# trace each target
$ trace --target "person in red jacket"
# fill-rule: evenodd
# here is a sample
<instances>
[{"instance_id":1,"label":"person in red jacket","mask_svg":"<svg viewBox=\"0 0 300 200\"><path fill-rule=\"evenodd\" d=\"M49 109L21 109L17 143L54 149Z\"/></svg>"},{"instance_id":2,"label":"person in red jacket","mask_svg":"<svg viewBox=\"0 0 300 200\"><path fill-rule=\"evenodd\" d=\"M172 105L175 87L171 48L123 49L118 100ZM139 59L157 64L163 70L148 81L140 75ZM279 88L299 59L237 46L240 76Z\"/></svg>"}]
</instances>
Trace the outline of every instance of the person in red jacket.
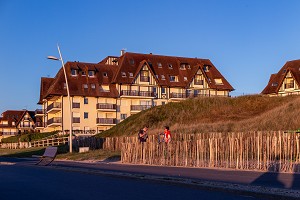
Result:
<instances>
[{"instance_id":1,"label":"person in red jacket","mask_svg":"<svg viewBox=\"0 0 300 200\"><path fill-rule=\"evenodd\" d=\"M164 141L167 145L171 140L171 132L170 134L169 126L165 126L164 133Z\"/></svg>"}]
</instances>

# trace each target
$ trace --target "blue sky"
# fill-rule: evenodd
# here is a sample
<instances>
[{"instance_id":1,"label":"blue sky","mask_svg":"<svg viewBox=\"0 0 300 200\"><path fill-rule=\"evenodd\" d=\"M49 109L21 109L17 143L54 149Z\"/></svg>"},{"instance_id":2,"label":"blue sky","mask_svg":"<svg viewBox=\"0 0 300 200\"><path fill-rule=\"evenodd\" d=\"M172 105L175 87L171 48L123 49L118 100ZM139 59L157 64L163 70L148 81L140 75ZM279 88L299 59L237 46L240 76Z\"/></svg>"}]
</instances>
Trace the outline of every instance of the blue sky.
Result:
<instances>
[{"instance_id":1,"label":"blue sky","mask_svg":"<svg viewBox=\"0 0 300 200\"><path fill-rule=\"evenodd\" d=\"M59 56L55 45L59 43L65 61L98 62L108 55L119 55L121 49L125 48L131 52L160 54L165 55L204 58L209 58L236 90L231 94L236 95L260 93L266 85L271 73L275 73L284 65L286 61L300 59L300 1L280 0L205 0L186 1L168 0L163 1L153 0L149 1L117 0L104 1L76 0L0 0L0 82L1 86L0 107L0 112L10 109L25 109L34 110L39 107L37 103L39 98L40 84L40 77L54 77L61 66L59 62L47 60L46 56L50 55Z\"/></svg>"}]
</instances>

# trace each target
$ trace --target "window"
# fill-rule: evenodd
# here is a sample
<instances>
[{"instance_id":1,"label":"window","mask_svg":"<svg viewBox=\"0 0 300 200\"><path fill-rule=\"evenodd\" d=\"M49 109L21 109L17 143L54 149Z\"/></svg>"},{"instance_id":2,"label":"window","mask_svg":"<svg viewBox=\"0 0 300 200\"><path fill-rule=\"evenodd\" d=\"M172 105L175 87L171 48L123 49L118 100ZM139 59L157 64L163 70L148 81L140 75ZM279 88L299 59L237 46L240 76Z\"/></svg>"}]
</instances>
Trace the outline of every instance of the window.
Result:
<instances>
[{"instance_id":1,"label":"window","mask_svg":"<svg viewBox=\"0 0 300 200\"><path fill-rule=\"evenodd\" d=\"M169 76L170 83L171 82L177 82L178 81L178 77L176 76Z\"/></svg>"},{"instance_id":2,"label":"window","mask_svg":"<svg viewBox=\"0 0 300 200\"><path fill-rule=\"evenodd\" d=\"M162 68L162 64L159 62L157 63L158 67L158 68Z\"/></svg>"},{"instance_id":3,"label":"window","mask_svg":"<svg viewBox=\"0 0 300 200\"><path fill-rule=\"evenodd\" d=\"M88 98L86 97L84 97L84 104L88 104Z\"/></svg>"},{"instance_id":4,"label":"window","mask_svg":"<svg viewBox=\"0 0 300 200\"><path fill-rule=\"evenodd\" d=\"M186 65L187 69L191 69L191 66L188 64Z\"/></svg>"},{"instance_id":5,"label":"window","mask_svg":"<svg viewBox=\"0 0 300 200\"><path fill-rule=\"evenodd\" d=\"M71 69L71 75L73 76L77 76L77 70L75 69Z\"/></svg>"},{"instance_id":6,"label":"window","mask_svg":"<svg viewBox=\"0 0 300 200\"><path fill-rule=\"evenodd\" d=\"M185 70L186 68L186 64L182 63L180 65L180 70Z\"/></svg>"},{"instance_id":7,"label":"window","mask_svg":"<svg viewBox=\"0 0 300 200\"><path fill-rule=\"evenodd\" d=\"M103 77L108 77L108 76L107 72L103 72Z\"/></svg>"},{"instance_id":8,"label":"window","mask_svg":"<svg viewBox=\"0 0 300 200\"><path fill-rule=\"evenodd\" d=\"M163 75L161 75L161 79L164 80L165 80L165 76Z\"/></svg>"},{"instance_id":9,"label":"window","mask_svg":"<svg viewBox=\"0 0 300 200\"><path fill-rule=\"evenodd\" d=\"M203 85L203 81L201 75L196 75L194 79L194 84L197 85Z\"/></svg>"},{"instance_id":10,"label":"window","mask_svg":"<svg viewBox=\"0 0 300 200\"><path fill-rule=\"evenodd\" d=\"M142 82L149 82L149 71L145 70L143 70L141 71L140 80Z\"/></svg>"},{"instance_id":11,"label":"window","mask_svg":"<svg viewBox=\"0 0 300 200\"><path fill-rule=\"evenodd\" d=\"M161 88L161 92L162 94L166 94L166 88L162 87L164 88Z\"/></svg>"},{"instance_id":12,"label":"window","mask_svg":"<svg viewBox=\"0 0 300 200\"><path fill-rule=\"evenodd\" d=\"M123 120L127 118L127 114L121 114L121 120Z\"/></svg>"},{"instance_id":13,"label":"window","mask_svg":"<svg viewBox=\"0 0 300 200\"><path fill-rule=\"evenodd\" d=\"M81 72L82 76L86 76L86 72L84 71Z\"/></svg>"},{"instance_id":14,"label":"window","mask_svg":"<svg viewBox=\"0 0 300 200\"><path fill-rule=\"evenodd\" d=\"M84 119L88 119L88 112L84 112Z\"/></svg>"},{"instance_id":15,"label":"window","mask_svg":"<svg viewBox=\"0 0 300 200\"><path fill-rule=\"evenodd\" d=\"M94 89L95 89L95 84L91 84L91 88Z\"/></svg>"},{"instance_id":16,"label":"window","mask_svg":"<svg viewBox=\"0 0 300 200\"><path fill-rule=\"evenodd\" d=\"M278 86L278 83L276 82L271 84L273 85L271 86Z\"/></svg>"},{"instance_id":17,"label":"window","mask_svg":"<svg viewBox=\"0 0 300 200\"><path fill-rule=\"evenodd\" d=\"M83 88L86 89L88 89L88 85L87 84L83 84Z\"/></svg>"},{"instance_id":18,"label":"window","mask_svg":"<svg viewBox=\"0 0 300 200\"><path fill-rule=\"evenodd\" d=\"M130 59L129 63L130 61L130 65L134 65L135 63L134 59Z\"/></svg>"},{"instance_id":19,"label":"window","mask_svg":"<svg viewBox=\"0 0 300 200\"><path fill-rule=\"evenodd\" d=\"M184 77L184 81L187 81L187 77Z\"/></svg>"},{"instance_id":20,"label":"window","mask_svg":"<svg viewBox=\"0 0 300 200\"><path fill-rule=\"evenodd\" d=\"M159 75L155 75L155 76L158 80L159 76Z\"/></svg>"},{"instance_id":21,"label":"window","mask_svg":"<svg viewBox=\"0 0 300 200\"><path fill-rule=\"evenodd\" d=\"M168 64L169 69L173 69L173 68L172 64Z\"/></svg>"},{"instance_id":22,"label":"window","mask_svg":"<svg viewBox=\"0 0 300 200\"><path fill-rule=\"evenodd\" d=\"M209 72L210 66L206 65L204 65L203 69L205 72Z\"/></svg>"},{"instance_id":23,"label":"window","mask_svg":"<svg viewBox=\"0 0 300 200\"><path fill-rule=\"evenodd\" d=\"M67 88L66 83L63 83L63 88L66 89Z\"/></svg>"},{"instance_id":24,"label":"window","mask_svg":"<svg viewBox=\"0 0 300 200\"><path fill-rule=\"evenodd\" d=\"M133 78L131 77L133 77L133 73L129 72L129 77Z\"/></svg>"},{"instance_id":25,"label":"window","mask_svg":"<svg viewBox=\"0 0 300 200\"><path fill-rule=\"evenodd\" d=\"M95 71L89 70L88 73L89 78L90 77L94 77L95 73Z\"/></svg>"},{"instance_id":26,"label":"window","mask_svg":"<svg viewBox=\"0 0 300 200\"><path fill-rule=\"evenodd\" d=\"M126 77L126 72L120 72L122 73L122 77Z\"/></svg>"},{"instance_id":27,"label":"window","mask_svg":"<svg viewBox=\"0 0 300 200\"><path fill-rule=\"evenodd\" d=\"M215 80L215 84L218 85L223 85L222 79L220 78L216 79L213 80Z\"/></svg>"}]
</instances>

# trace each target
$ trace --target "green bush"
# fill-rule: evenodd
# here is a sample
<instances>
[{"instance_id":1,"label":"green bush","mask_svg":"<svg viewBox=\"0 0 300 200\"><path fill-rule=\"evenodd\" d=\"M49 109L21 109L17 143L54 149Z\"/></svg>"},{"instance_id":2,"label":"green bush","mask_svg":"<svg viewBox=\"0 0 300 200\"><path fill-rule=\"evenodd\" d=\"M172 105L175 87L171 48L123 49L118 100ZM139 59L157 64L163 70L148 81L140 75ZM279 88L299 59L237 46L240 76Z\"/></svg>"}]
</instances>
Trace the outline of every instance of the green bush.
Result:
<instances>
[{"instance_id":1,"label":"green bush","mask_svg":"<svg viewBox=\"0 0 300 200\"><path fill-rule=\"evenodd\" d=\"M54 131L52 132L36 133L31 133L15 136L10 137L2 139L1 142L4 143L15 143L20 141L21 142L29 142L42 139L44 138L58 133L58 131Z\"/></svg>"}]
</instances>

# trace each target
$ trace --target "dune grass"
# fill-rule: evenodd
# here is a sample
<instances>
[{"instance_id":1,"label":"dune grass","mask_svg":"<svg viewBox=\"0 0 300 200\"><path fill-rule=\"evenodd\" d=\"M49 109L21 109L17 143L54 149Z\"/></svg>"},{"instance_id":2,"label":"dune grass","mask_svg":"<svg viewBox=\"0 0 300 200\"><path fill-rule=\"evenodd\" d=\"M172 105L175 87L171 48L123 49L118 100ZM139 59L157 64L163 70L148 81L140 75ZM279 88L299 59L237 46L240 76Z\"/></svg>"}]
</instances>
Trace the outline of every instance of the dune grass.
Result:
<instances>
[{"instance_id":1,"label":"dune grass","mask_svg":"<svg viewBox=\"0 0 300 200\"><path fill-rule=\"evenodd\" d=\"M300 118L297 116L300 110L300 96L275 97L271 97L259 95L249 95L232 98L221 97L199 98L190 99L179 102L172 102L162 106L157 106L129 117L122 122L110 129L97 135L99 137L107 136L136 135L138 130L145 124L150 125L149 134L155 134L162 131L164 125L169 125L172 132L183 133L218 132L258 131L262 130L266 131L271 130L296 130L300 128Z\"/></svg>"}]
</instances>

